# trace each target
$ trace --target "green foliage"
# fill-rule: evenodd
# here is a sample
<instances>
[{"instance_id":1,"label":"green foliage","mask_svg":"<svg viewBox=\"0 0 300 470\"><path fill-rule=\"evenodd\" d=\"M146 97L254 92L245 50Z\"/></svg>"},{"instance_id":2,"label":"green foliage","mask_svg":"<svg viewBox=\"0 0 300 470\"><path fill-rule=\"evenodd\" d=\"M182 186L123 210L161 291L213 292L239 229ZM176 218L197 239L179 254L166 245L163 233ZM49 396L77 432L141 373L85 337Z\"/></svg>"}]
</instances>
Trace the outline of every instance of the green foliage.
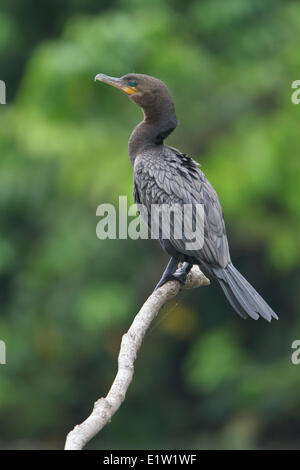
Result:
<instances>
[{"instance_id":1,"label":"green foliage","mask_svg":"<svg viewBox=\"0 0 300 470\"><path fill-rule=\"evenodd\" d=\"M209 393L221 386L225 382L229 382L245 364L241 357L242 353L233 336L232 332L223 328L220 330L215 329L209 332L204 336L195 341L188 357L188 363L187 376L192 386L201 389Z\"/></svg>"},{"instance_id":2,"label":"green foliage","mask_svg":"<svg viewBox=\"0 0 300 470\"><path fill-rule=\"evenodd\" d=\"M177 305L167 306L146 338L126 404L90 447L206 448L291 447L299 438L299 372L290 362L291 344L300 328L297 317L299 309L300 163L299 108L291 103L291 83L299 77L300 58L296 51L300 19L300 6L294 1L211 0L180 2L175 0L102 2L70 0L66 2L18 2L4 6L0 14L0 67L12 100L0 109L0 297L1 303L0 338L7 342L7 366L1 366L0 408L1 446L61 447L65 433L88 413L95 398L106 393L114 375L120 339L139 307L157 281L167 260L153 241L99 240L95 236L97 206L104 202L117 202L119 194L132 197L132 171L127 154L127 138L142 114L122 93L92 81L97 72L120 76L132 71L155 75L167 83L174 98L180 126L168 141L201 162L202 168L218 192L224 211L234 262L279 314L279 323L241 322L215 285L186 295Z\"/></svg>"}]
</instances>

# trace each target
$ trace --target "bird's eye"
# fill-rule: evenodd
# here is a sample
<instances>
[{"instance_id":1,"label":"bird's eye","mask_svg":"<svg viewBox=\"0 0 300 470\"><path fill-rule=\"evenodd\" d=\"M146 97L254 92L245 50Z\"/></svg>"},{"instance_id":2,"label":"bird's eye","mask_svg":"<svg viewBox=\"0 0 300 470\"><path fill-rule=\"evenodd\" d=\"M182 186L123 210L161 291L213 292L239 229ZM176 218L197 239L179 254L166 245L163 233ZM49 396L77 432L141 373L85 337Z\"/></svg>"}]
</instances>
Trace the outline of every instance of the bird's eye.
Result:
<instances>
[{"instance_id":1,"label":"bird's eye","mask_svg":"<svg viewBox=\"0 0 300 470\"><path fill-rule=\"evenodd\" d=\"M131 87L135 87L136 85L136 81L133 80L129 82L129 84Z\"/></svg>"}]
</instances>

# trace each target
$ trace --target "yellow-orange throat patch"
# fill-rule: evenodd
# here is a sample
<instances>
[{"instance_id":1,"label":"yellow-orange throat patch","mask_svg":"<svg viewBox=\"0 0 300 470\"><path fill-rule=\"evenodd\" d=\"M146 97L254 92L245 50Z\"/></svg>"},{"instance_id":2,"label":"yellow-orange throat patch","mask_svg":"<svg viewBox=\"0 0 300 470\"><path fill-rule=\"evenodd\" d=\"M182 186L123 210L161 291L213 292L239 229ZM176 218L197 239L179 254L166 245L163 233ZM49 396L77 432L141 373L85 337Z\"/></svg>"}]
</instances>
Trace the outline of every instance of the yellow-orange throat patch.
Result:
<instances>
[{"instance_id":1,"label":"yellow-orange throat patch","mask_svg":"<svg viewBox=\"0 0 300 470\"><path fill-rule=\"evenodd\" d=\"M136 87L124 87L123 90L126 94L131 95L137 92L137 91Z\"/></svg>"}]
</instances>

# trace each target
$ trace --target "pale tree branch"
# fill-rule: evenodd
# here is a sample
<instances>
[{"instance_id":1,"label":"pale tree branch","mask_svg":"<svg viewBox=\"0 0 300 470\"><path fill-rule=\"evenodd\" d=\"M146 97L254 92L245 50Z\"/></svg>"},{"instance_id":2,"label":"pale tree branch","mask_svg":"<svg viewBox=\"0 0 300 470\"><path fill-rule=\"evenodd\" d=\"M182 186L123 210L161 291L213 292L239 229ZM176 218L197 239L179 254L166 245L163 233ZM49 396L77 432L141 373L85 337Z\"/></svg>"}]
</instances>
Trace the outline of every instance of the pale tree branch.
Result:
<instances>
[{"instance_id":1,"label":"pale tree branch","mask_svg":"<svg viewBox=\"0 0 300 470\"><path fill-rule=\"evenodd\" d=\"M127 333L123 335L118 360L118 371L113 383L106 397L98 399L95 403L93 410L87 419L70 431L66 439L65 450L80 450L109 422L124 400L128 388L132 380L134 372L134 362L143 339L151 323L156 316L163 305L177 295L181 287L184 289L189 289L209 285L210 282L200 270L198 266L194 266L188 276L187 281L184 287L180 286L179 281L169 281L150 295L134 319Z\"/></svg>"}]
</instances>

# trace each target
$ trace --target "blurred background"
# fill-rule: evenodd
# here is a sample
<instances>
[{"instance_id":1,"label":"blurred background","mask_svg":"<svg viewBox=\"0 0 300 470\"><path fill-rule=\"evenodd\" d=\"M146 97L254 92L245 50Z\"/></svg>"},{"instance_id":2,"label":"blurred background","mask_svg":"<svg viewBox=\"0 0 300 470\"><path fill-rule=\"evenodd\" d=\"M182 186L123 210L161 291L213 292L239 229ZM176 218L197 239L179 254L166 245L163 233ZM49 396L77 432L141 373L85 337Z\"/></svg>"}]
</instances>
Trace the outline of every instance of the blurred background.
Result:
<instances>
[{"instance_id":1,"label":"blurred background","mask_svg":"<svg viewBox=\"0 0 300 470\"><path fill-rule=\"evenodd\" d=\"M211 286L185 293L162 310L146 337L136 363L135 377L123 406L99 435L88 445L88 449L215 449L294 448L300 445L300 366L291 364L292 342L300 337L300 247L300 140L299 123L300 107L291 103L291 83L300 78L300 55L297 50L300 26L300 4L292 0L153 0L149 3L136 0L64 0L17 0L0 4L0 79L7 83L7 105L0 105L0 338L7 344L7 364L0 366L0 448L62 449L66 433L90 413L95 399L106 394L115 374L121 337L159 279L168 259L154 240L100 240L96 238L96 207L103 202L117 203L119 195L127 195L132 203L132 171L127 152L128 135L141 118L141 111L117 90L92 81L97 72L120 76L132 71L157 76L166 82L174 99L180 126L167 141L201 162L202 168L217 191L224 210L232 257L234 263L279 314L279 322L244 321L232 310L214 281Z\"/></svg>"}]
</instances>

